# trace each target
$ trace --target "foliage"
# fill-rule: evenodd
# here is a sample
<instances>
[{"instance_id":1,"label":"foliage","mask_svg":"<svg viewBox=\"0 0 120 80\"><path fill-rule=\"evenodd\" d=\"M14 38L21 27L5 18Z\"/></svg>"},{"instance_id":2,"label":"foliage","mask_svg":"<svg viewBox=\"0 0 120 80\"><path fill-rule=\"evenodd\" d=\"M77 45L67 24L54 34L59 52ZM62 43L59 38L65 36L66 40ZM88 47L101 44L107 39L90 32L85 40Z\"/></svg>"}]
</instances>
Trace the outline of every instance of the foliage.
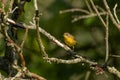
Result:
<instances>
[{"instance_id":1,"label":"foliage","mask_svg":"<svg viewBox=\"0 0 120 80\"><path fill-rule=\"evenodd\" d=\"M70 9L75 8L85 9L87 8L85 4L84 0L47 0L41 1L43 0L38 0L39 9L43 14L40 18L40 26L48 32L59 40L59 41L64 43L63 36L64 33L67 32L71 33L75 37L77 41L77 45L75 47L75 52L80 53L77 55L81 55L93 61L97 61L100 65L104 64L105 58L105 47L105 28L101 22L98 18L99 17L92 17L84 19L79 20L73 23L72 22L73 18L71 17L77 15L77 17L83 14L84 13L76 12L71 12L62 14L58 13L62 10ZM48 63L42 58L40 49L36 39L36 31L34 30L29 30L29 31L25 45L23 49L23 54L26 62L26 66L27 66L29 70L40 75L44 77L48 80L99 80L117 80L119 79L114 76L109 73L105 73L100 75L96 75L96 73L90 69L90 65L82 63L72 64L64 64ZM43 35L41 34L43 44L44 44L46 52L47 52L50 57L53 57L65 59L70 59L70 56L66 54L68 53L66 51L59 47L53 42ZM109 21L109 51L110 55L115 55L119 55L120 49L120 42L119 44L120 39L119 37L120 33L118 29L112 24L112 21ZM22 23L30 24L34 15L33 0L32 1L25 4L25 10L22 14L18 21ZM119 56L118 58L112 57L110 56L108 64L114 66L119 70L120 69L119 65L120 67ZM21 29L20 28L17 32L18 39L18 43L22 43L21 42L24 36L25 30ZM0 35L0 46L1 44L0 50L2 56L3 53L5 44L2 35ZM117 2L119 5L119 1L108 0L108 4L112 10L114 6ZM103 4L101 0L94 0L97 5L101 5ZM87 75L89 75L89 79L87 79ZM120 7L118 4L118 8ZM103 8L105 7L100 6Z\"/></svg>"}]
</instances>

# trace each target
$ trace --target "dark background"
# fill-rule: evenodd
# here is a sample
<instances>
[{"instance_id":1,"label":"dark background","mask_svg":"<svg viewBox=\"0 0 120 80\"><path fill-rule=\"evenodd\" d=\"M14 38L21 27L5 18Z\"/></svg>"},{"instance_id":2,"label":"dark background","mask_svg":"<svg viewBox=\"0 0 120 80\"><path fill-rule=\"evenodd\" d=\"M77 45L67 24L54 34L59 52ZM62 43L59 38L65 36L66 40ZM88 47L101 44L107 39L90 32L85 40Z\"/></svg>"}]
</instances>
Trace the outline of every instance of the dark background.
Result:
<instances>
[{"instance_id":1,"label":"dark background","mask_svg":"<svg viewBox=\"0 0 120 80\"><path fill-rule=\"evenodd\" d=\"M79 53L81 55L93 61L97 61L99 64L103 64L105 59L105 28L101 22L97 17L95 17L79 20L76 22L72 23L73 18L71 17L78 15L82 15L82 13L80 12L71 12L62 14L58 13L62 10L77 8L87 9L84 0L38 0L39 9L43 14L40 18L40 26L44 29L49 33L55 37L60 41L64 43L63 38L63 32L67 32L71 33L75 37L77 41L77 45L75 47L75 51ZM91 74L90 75L88 80L118 80L115 76L106 72L104 74L100 75L96 75L96 73L89 68L91 67L87 64L78 63L76 64L64 64L48 63L42 59L41 53L38 44L36 40L36 34L35 30L29 30L28 37L25 43L24 50L23 48L24 53L24 57L26 61L26 65L30 71L38 74L44 77L48 80L87 80L86 78L87 74ZM115 55L119 55L120 53L120 33L118 29L113 25L111 21L109 21L109 50L110 55L114 54ZM53 42L43 35L42 36L42 40L45 47L45 49L49 57L54 57L64 59L68 59L70 58L66 55L66 51L58 46ZM33 1L25 4L25 11L19 19L18 21L28 24L31 22L34 15L34 8ZM110 57L109 64L111 66L115 66L119 71L120 69L120 61L119 63L120 58L116 58ZM119 7L120 0L107 0L112 12L115 4L118 3L118 8L117 6L118 14L117 12L118 17L120 17L119 12L120 14L119 10L120 6ZM1 57L4 53L4 44L5 46L4 40L1 34L0 35L0 51ZM22 40L24 34L24 30L20 29L19 29L17 33L18 33L18 42L20 43ZM104 8L102 1L103 0L94 0L96 5L98 5Z\"/></svg>"}]
</instances>

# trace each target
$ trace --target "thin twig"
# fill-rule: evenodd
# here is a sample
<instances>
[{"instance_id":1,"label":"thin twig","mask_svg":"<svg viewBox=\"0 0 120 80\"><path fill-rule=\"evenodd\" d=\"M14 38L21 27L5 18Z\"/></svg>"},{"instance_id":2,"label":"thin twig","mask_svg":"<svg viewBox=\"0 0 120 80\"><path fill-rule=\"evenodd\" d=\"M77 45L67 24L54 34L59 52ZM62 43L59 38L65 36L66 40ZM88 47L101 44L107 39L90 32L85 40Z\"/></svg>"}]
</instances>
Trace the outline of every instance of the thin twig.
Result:
<instances>
[{"instance_id":1,"label":"thin twig","mask_svg":"<svg viewBox=\"0 0 120 80\"><path fill-rule=\"evenodd\" d=\"M105 12L105 10L101 7L97 5L96 4L96 8L102 12ZM107 13L107 12L106 11L106 13Z\"/></svg>"},{"instance_id":2,"label":"thin twig","mask_svg":"<svg viewBox=\"0 0 120 80\"><path fill-rule=\"evenodd\" d=\"M89 3L88 4L88 0L85 0L85 2L90 13L93 13L93 11Z\"/></svg>"},{"instance_id":3,"label":"thin twig","mask_svg":"<svg viewBox=\"0 0 120 80\"><path fill-rule=\"evenodd\" d=\"M25 67L26 65L26 63L23 55L23 51L22 50L19 52L19 56L20 58L22 67Z\"/></svg>"},{"instance_id":4,"label":"thin twig","mask_svg":"<svg viewBox=\"0 0 120 80\"><path fill-rule=\"evenodd\" d=\"M93 1L94 0L90 0L91 3L93 8L97 14L103 25L106 27L106 23L105 22L98 11Z\"/></svg>"},{"instance_id":5,"label":"thin twig","mask_svg":"<svg viewBox=\"0 0 120 80\"><path fill-rule=\"evenodd\" d=\"M77 11L87 14L91 13L88 11L83 9L79 9L75 8L76 9L72 9L62 10L59 12L61 14L69 12L73 12Z\"/></svg>"},{"instance_id":6,"label":"thin twig","mask_svg":"<svg viewBox=\"0 0 120 80\"><path fill-rule=\"evenodd\" d=\"M34 5L35 11L40 11L38 9L37 0L34 0ZM37 14L38 14L38 13L37 12Z\"/></svg>"},{"instance_id":7,"label":"thin twig","mask_svg":"<svg viewBox=\"0 0 120 80\"><path fill-rule=\"evenodd\" d=\"M110 10L110 9L106 0L102 0L107 11L110 17L110 18L115 26L120 30L120 24L117 23L111 11Z\"/></svg>"},{"instance_id":8,"label":"thin twig","mask_svg":"<svg viewBox=\"0 0 120 80\"><path fill-rule=\"evenodd\" d=\"M89 80L90 75L91 73L91 71L87 71L85 78L85 80Z\"/></svg>"},{"instance_id":9,"label":"thin twig","mask_svg":"<svg viewBox=\"0 0 120 80\"><path fill-rule=\"evenodd\" d=\"M28 32L28 28L26 28L25 32L24 37L20 46L22 49L27 38Z\"/></svg>"},{"instance_id":10,"label":"thin twig","mask_svg":"<svg viewBox=\"0 0 120 80\"><path fill-rule=\"evenodd\" d=\"M110 55L110 57L113 57L120 58L120 55Z\"/></svg>"},{"instance_id":11,"label":"thin twig","mask_svg":"<svg viewBox=\"0 0 120 80\"><path fill-rule=\"evenodd\" d=\"M18 10L18 6L17 6L10 12L13 13L17 8Z\"/></svg>"},{"instance_id":12,"label":"thin twig","mask_svg":"<svg viewBox=\"0 0 120 80\"><path fill-rule=\"evenodd\" d=\"M84 15L76 17L71 21L74 22L75 22L81 19L84 19L94 17L99 16L95 13L91 13L88 15ZM102 15L106 15L108 13L104 12L101 12L98 14Z\"/></svg>"},{"instance_id":13,"label":"thin twig","mask_svg":"<svg viewBox=\"0 0 120 80\"><path fill-rule=\"evenodd\" d=\"M113 7L114 16L118 24L120 23L119 19L118 18L116 12L117 4L115 4L114 9Z\"/></svg>"},{"instance_id":14,"label":"thin twig","mask_svg":"<svg viewBox=\"0 0 120 80\"><path fill-rule=\"evenodd\" d=\"M34 21L36 28L37 38L38 44L41 50L43 58L44 57L48 57L47 53L46 53L41 39L39 29L39 12L37 4L37 0L34 0L34 7L36 12L35 15L35 21Z\"/></svg>"},{"instance_id":15,"label":"thin twig","mask_svg":"<svg viewBox=\"0 0 120 80\"><path fill-rule=\"evenodd\" d=\"M38 80L46 80L46 79L34 73L30 72L29 71L29 75L34 78Z\"/></svg>"},{"instance_id":16,"label":"thin twig","mask_svg":"<svg viewBox=\"0 0 120 80\"><path fill-rule=\"evenodd\" d=\"M12 9L14 8L12 8L14 1L15 0L11 0L10 3L9 8L9 12L12 13L14 11Z\"/></svg>"},{"instance_id":17,"label":"thin twig","mask_svg":"<svg viewBox=\"0 0 120 80\"><path fill-rule=\"evenodd\" d=\"M105 39L106 43L106 54L105 61L106 63L109 57L109 52L108 39L108 35L109 37L108 32L109 34L108 29L108 24L109 26L108 19L108 14L107 12L106 23L105 22L98 11L93 1L94 0L90 0L91 3L94 9L102 23L106 29L106 35Z\"/></svg>"},{"instance_id":18,"label":"thin twig","mask_svg":"<svg viewBox=\"0 0 120 80\"><path fill-rule=\"evenodd\" d=\"M109 18L108 20L109 16L107 15L106 15L106 28L105 26L106 30L105 42L106 44L106 53L105 62L107 62L109 57L109 45L108 41L109 33L109 29L108 31L109 27L108 29L109 23Z\"/></svg>"}]
</instances>

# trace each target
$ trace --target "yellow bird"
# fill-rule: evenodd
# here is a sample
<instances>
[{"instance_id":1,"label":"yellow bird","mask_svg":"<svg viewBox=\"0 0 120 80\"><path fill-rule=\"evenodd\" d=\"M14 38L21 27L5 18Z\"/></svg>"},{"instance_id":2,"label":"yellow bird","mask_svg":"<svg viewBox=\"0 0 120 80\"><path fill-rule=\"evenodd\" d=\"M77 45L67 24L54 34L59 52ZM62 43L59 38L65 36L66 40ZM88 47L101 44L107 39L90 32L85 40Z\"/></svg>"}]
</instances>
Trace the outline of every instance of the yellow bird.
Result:
<instances>
[{"instance_id":1,"label":"yellow bird","mask_svg":"<svg viewBox=\"0 0 120 80\"><path fill-rule=\"evenodd\" d=\"M74 37L74 36L67 32L63 34L64 40L64 41L66 44L67 45L70 47L72 47L74 50L74 47L76 44L77 43Z\"/></svg>"}]
</instances>

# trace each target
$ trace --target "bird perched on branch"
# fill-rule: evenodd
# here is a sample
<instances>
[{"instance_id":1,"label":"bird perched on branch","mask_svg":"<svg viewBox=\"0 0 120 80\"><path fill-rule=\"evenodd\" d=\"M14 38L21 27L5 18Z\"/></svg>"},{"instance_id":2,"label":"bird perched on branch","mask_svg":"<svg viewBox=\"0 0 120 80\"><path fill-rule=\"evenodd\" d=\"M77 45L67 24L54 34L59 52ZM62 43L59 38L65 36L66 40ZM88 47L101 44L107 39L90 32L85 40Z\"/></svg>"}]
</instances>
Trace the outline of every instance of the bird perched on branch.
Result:
<instances>
[{"instance_id":1,"label":"bird perched on branch","mask_svg":"<svg viewBox=\"0 0 120 80\"><path fill-rule=\"evenodd\" d=\"M77 42L74 37L74 36L67 32L63 34L65 44L68 45L68 46L73 48L74 50L74 46L75 46Z\"/></svg>"}]
</instances>

